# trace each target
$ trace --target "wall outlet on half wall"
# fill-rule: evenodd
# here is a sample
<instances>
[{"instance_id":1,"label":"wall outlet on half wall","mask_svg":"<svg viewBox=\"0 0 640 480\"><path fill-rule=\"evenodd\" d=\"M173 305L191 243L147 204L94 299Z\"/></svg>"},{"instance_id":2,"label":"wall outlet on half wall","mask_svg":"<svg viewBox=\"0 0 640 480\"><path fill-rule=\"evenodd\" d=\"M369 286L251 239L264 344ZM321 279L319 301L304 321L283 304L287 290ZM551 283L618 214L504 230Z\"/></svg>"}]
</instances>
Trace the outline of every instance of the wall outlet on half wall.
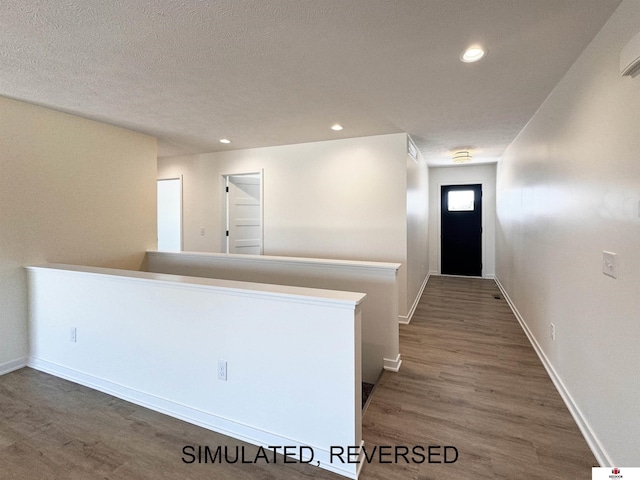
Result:
<instances>
[{"instance_id":1,"label":"wall outlet on half wall","mask_svg":"<svg viewBox=\"0 0 640 480\"><path fill-rule=\"evenodd\" d=\"M550 329L551 339L555 341L556 337L556 332L555 325L554 323L550 323L551 331Z\"/></svg>"}]
</instances>

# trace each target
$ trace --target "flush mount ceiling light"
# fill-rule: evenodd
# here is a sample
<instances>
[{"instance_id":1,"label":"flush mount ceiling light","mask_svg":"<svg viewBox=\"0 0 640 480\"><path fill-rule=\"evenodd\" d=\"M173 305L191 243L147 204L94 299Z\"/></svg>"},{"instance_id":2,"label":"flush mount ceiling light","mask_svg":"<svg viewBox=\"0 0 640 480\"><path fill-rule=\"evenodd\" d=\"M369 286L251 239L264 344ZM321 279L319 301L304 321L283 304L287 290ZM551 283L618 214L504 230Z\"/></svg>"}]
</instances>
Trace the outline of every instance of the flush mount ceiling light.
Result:
<instances>
[{"instance_id":1,"label":"flush mount ceiling light","mask_svg":"<svg viewBox=\"0 0 640 480\"><path fill-rule=\"evenodd\" d=\"M219 140L221 144L222 143L225 144L229 144L232 142L228 139L224 138Z\"/></svg>"},{"instance_id":2,"label":"flush mount ceiling light","mask_svg":"<svg viewBox=\"0 0 640 480\"><path fill-rule=\"evenodd\" d=\"M460 60L465 63L471 63L476 62L483 58L486 54L486 50L482 46L478 45L473 45L468 48L465 51L460 57Z\"/></svg>"},{"instance_id":3,"label":"flush mount ceiling light","mask_svg":"<svg viewBox=\"0 0 640 480\"><path fill-rule=\"evenodd\" d=\"M452 158L454 163L463 163L470 162L472 158L471 154L467 151L459 151L454 153Z\"/></svg>"},{"instance_id":4,"label":"flush mount ceiling light","mask_svg":"<svg viewBox=\"0 0 640 480\"><path fill-rule=\"evenodd\" d=\"M344 127L341 125L339 124L335 124L331 126L331 129L334 131L339 131L343 130Z\"/></svg>"}]
</instances>

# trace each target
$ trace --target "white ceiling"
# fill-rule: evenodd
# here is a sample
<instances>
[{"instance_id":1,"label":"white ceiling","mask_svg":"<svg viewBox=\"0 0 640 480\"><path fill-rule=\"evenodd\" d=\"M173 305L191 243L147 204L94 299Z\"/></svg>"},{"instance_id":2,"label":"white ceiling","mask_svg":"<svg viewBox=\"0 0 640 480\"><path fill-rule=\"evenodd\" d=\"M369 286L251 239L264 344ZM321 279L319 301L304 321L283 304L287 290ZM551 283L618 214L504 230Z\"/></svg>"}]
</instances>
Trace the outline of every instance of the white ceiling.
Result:
<instances>
[{"instance_id":1,"label":"white ceiling","mask_svg":"<svg viewBox=\"0 0 640 480\"><path fill-rule=\"evenodd\" d=\"M450 152L464 147L474 151L474 162L497 160L619 4L618 0L139 0L1 0L0 5L0 94L158 136L161 156L278 145L407 131L431 165L450 163ZM490 53L478 64L463 64L458 58L465 48L475 42L484 44ZM337 121L346 127L338 134L328 128ZM217 141L226 136L234 143L224 146Z\"/></svg>"}]
</instances>

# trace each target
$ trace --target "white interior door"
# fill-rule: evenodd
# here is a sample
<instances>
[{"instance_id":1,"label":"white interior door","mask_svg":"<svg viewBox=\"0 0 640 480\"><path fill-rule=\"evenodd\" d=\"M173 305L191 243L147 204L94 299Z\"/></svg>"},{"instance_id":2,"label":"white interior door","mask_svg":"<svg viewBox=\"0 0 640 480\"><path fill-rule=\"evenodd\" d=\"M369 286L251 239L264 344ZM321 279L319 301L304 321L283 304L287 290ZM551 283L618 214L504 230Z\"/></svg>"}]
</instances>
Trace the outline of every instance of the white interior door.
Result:
<instances>
[{"instance_id":1,"label":"white interior door","mask_svg":"<svg viewBox=\"0 0 640 480\"><path fill-rule=\"evenodd\" d=\"M160 179L157 183L157 230L158 250L169 251L182 251L182 182L181 178L174 178L172 179Z\"/></svg>"},{"instance_id":2,"label":"white interior door","mask_svg":"<svg viewBox=\"0 0 640 480\"><path fill-rule=\"evenodd\" d=\"M245 175L230 175L226 177L227 183L227 253L249 254L262 255L262 217L261 194L261 174L247 174Z\"/></svg>"}]
</instances>

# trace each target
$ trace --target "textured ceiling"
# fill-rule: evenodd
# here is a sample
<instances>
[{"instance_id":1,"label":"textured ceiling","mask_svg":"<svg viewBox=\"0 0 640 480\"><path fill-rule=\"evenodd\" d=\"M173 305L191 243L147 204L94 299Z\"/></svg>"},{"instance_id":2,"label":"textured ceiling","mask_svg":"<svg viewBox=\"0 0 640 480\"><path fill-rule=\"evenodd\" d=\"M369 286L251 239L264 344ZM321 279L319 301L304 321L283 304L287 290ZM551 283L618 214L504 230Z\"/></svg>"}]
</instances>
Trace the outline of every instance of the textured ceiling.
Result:
<instances>
[{"instance_id":1,"label":"textured ceiling","mask_svg":"<svg viewBox=\"0 0 640 480\"><path fill-rule=\"evenodd\" d=\"M0 5L0 94L158 136L161 156L277 145L407 131L430 164L450 163L450 152L463 147L473 149L476 161L496 161L619 4L620 0L245 0L198 1L140 0L1 0ZM490 51L484 61L465 65L457 58L467 46L478 41ZM337 121L346 127L338 134L328 128ZM232 145L221 145L219 138L231 138Z\"/></svg>"}]
</instances>

